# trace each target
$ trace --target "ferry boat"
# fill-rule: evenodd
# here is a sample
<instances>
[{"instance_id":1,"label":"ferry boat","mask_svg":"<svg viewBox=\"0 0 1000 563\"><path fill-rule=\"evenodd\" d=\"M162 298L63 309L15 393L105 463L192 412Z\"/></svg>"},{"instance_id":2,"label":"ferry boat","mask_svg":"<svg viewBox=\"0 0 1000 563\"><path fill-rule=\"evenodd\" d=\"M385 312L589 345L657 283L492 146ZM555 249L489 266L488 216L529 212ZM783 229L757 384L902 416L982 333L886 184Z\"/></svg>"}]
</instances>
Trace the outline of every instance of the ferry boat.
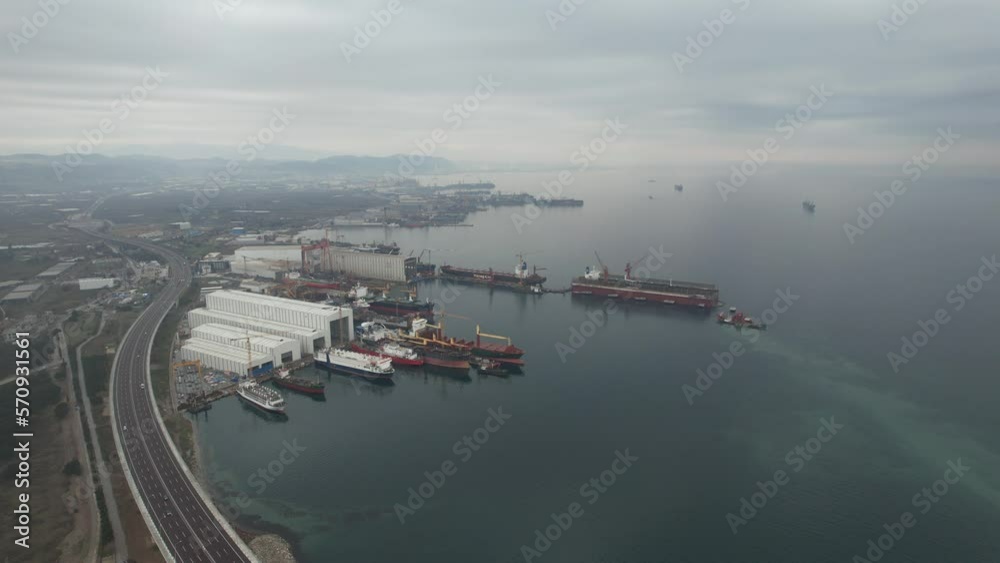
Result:
<instances>
[{"instance_id":1,"label":"ferry boat","mask_svg":"<svg viewBox=\"0 0 1000 563\"><path fill-rule=\"evenodd\" d=\"M285 413L285 402L281 395L272 389L264 387L253 381L248 380L240 384L237 389L237 394L240 398L263 411L282 414Z\"/></svg>"},{"instance_id":2,"label":"ferry boat","mask_svg":"<svg viewBox=\"0 0 1000 563\"><path fill-rule=\"evenodd\" d=\"M315 366L323 369L360 377L375 383L391 384L394 371L390 358L374 356L353 351L336 348L328 348L316 354L314 361Z\"/></svg>"}]
</instances>

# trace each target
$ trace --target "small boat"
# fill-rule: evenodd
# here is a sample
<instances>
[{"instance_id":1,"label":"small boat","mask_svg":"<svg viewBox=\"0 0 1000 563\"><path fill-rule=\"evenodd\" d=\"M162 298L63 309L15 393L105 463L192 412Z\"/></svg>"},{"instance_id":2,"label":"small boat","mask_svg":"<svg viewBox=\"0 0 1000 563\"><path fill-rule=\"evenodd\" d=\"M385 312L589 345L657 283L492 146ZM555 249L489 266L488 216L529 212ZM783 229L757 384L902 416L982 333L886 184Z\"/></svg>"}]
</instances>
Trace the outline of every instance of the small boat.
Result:
<instances>
[{"instance_id":1,"label":"small boat","mask_svg":"<svg viewBox=\"0 0 1000 563\"><path fill-rule=\"evenodd\" d=\"M477 372L482 375L507 376L508 372L499 362L483 358L478 360L477 365Z\"/></svg>"},{"instance_id":2,"label":"small boat","mask_svg":"<svg viewBox=\"0 0 1000 563\"><path fill-rule=\"evenodd\" d=\"M756 321L751 317L741 312L737 311L735 307L730 307L728 315L720 312L717 316L717 321L721 324L731 325L738 328L749 328L757 330L766 330L767 325Z\"/></svg>"},{"instance_id":3,"label":"small boat","mask_svg":"<svg viewBox=\"0 0 1000 563\"><path fill-rule=\"evenodd\" d=\"M682 192L684 188L683 184L675 184L674 187L675 191L680 192Z\"/></svg>"},{"instance_id":4,"label":"small boat","mask_svg":"<svg viewBox=\"0 0 1000 563\"><path fill-rule=\"evenodd\" d=\"M805 200L802 204L804 210L811 213L815 212L816 205L814 201L809 200Z\"/></svg>"}]
</instances>

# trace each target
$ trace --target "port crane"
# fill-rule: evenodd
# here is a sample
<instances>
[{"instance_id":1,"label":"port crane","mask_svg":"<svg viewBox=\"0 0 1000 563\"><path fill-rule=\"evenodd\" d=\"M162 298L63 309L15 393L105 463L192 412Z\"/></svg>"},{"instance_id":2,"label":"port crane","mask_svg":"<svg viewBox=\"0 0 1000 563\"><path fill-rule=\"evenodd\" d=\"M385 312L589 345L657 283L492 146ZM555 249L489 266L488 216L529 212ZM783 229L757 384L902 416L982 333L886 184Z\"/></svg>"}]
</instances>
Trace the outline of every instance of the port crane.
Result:
<instances>
[{"instance_id":1,"label":"port crane","mask_svg":"<svg viewBox=\"0 0 1000 563\"><path fill-rule=\"evenodd\" d=\"M609 271L608 267L604 264L596 250L595 251L595 256L601 269L604 281L608 280L609 276Z\"/></svg>"},{"instance_id":2,"label":"port crane","mask_svg":"<svg viewBox=\"0 0 1000 563\"><path fill-rule=\"evenodd\" d=\"M511 347L512 343L510 338L505 336L497 335L481 332L479 324L476 327L476 344L478 348L480 345L480 338L485 337L499 340L506 341L507 345Z\"/></svg>"}]
</instances>

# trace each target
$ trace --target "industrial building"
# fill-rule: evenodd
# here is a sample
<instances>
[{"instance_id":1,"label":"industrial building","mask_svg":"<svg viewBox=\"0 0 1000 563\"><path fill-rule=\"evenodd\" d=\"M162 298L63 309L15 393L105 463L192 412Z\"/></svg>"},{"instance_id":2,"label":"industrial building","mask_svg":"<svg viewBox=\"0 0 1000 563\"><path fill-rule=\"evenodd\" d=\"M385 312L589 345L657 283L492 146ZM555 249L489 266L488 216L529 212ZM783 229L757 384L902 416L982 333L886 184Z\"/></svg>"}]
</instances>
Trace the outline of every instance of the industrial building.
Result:
<instances>
[{"instance_id":1,"label":"industrial building","mask_svg":"<svg viewBox=\"0 0 1000 563\"><path fill-rule=\"evenodd\" d=\"M114 278L78 278L79 289L82 291L94 290L108 288L112 288L116 286L118 280Z\"/></svg>"},{"instance_id":2,"label":"industrial building","mask_svg":"<svg viewBox=\"0 0 1000 563\"><path fill-rule=\"evenodd\" d=\"M32 301L37 298L43 289L43 285L40 283L33 283L31 284L23 284L16 287L1 299L0 301L7 302Z\"/></svg>"},{"instance_id":3,"label":"industrial building","mask_svg":"<svg viewBox=\"0 0 1000 563\"><path fill-rule=\"evenodd\" d=\"M69 261L65 261L56 264L35 276L41 278L54 278L58 277L74 266L76 262Z\"/></svg>"},{"instance_id":4,"label":"industrial building","mask_svg":"<svg viewBox=\"0 0 1000 563\"><path fill-rule=\"evenodd\" d=\"M354 330L352 309L231 290L221 290L205 296L206 308L193 310L188 313L190 327L195 327L207 323L213 323L253 330L296 340L300 343L301 355L312 355L317 348L323 348L352 340Z\"/></svg>"},{"instance_id":5,"label":"industrial building","mask_svg":"<svg viewBox=\"0 0 1000 563\"><path fill-rule=\"evenodd\" d=\"M301 359L301 351L299 343L293 339L245 329L240 329L220 324L207 323L191 329L191 340L203 340L246 348L249 340L250 351L268 354L276 367Z\"/></svg>"},{"instance_id":6,"label":"industrial building","mask_svg":"<svg viewBox=\"0 0 1000 563\"><path fill-rule=\"evenodd\" d=\"M416 258L385 254L339 250L330 248L328 251L330 255L330 271L359 278L390 281L405 283L412 272L407 269L415 271Z\"/></svg>"},{"instance_id":7,"label":"industrial building","mask_svg":"<svg viewBox=\"0 0 1000 563\"><path fill-rule=\"evenodd\" d=\"M316 329L263 321L249 317L217 311L212 311L206 308L192 309L188 314L189 325L193 328L208 323L218 324L245 330L254 330L291 339L298 342L301 355L312 354L314 349L325 347L325 342L322 333Z\"/></svg>"},{"instance_id":8,"label":"industrial building","mask_svg":"<svg viewBox=\"0 0 1000 563\"><path fill-rule=\"evenodd\" d=\"M261 352L251 352L249 365L246 347L199 339L190 339L183 344L180 351L182 360L187 361L200 361L202 365L217 370L245 374L252 368L254 375L272 370L275 366L272 358L269 354Z\"/></svg>"}]
</instances>

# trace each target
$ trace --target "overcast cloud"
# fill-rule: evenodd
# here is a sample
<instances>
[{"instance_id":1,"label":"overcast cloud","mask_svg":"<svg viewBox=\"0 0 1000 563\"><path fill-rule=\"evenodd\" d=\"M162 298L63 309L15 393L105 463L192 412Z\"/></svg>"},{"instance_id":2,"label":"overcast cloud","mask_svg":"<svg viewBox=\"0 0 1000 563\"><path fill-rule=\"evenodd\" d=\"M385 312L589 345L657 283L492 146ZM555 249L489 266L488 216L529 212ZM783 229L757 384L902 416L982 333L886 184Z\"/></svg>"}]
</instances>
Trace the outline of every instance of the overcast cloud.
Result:
<instances>
[{"instance_id":1,"label":"overcast cloud","mask_svg":"<svg viewBox=\"0 0 1000 563\"><path fill-rule=\"evenodd\" d=\"M414 151L414 142L440 127L449 133L435 154L461 161L564 163L573 150L599 133L606 119L618 117L630 127L601 164L707 163L737 158L774 131L776 121L808 98L810 87L824 85L835 94L780 154L781 160L857 163L901 160L932 140L938 127L950 126L963 135L962 150L951 163L993 163L1000 147L1000 39L1000 1L928 0L886 41L878 25L901 0L761 0L659 1L587 0L553 30L546 11L558 12L559 1L399 0L402 11L348 64L341 50L387 1L245 0L220 18L214 0L70 0L35 36L20 44L23 21L40 10L38 0L5 0L0 7L0 26L6 38L0 56L0 152L58 153L112 113L112 102L140 83L149 66L169 75L107 138L101 147L195 143L234 146L267 124L272 109L285 107L297 117L278 142L321 153L383 155ZM672 56L727 7L736 19L680 73ZM453 132L443 113L476 90L480 78L491 76L501 86Z\"/></svg>"}]
</instances>

